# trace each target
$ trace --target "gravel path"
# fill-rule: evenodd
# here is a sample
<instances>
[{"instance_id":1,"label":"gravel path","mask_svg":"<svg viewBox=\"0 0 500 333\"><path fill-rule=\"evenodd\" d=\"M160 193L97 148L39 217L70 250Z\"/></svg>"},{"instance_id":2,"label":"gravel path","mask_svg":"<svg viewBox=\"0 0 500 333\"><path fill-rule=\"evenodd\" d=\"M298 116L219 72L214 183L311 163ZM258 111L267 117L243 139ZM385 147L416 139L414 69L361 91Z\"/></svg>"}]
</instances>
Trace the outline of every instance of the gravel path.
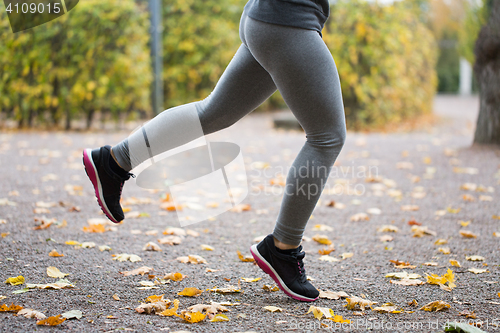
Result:
<instances>
[{"instance_id":1,"label":"gravel path","mask_svg":"<svg viewBox=\"0 0 500 333\"><path fill-rule=\"evenodd\" d=\"M37 289L18 294L11 293L26 286L0 284L0 295L7 296L0 303L21 305L54 316L70 310L80 310L84 316L80 319L67 320L58 326L41 328L35 320L0 312L0 330L5 332L46 331L102 332L131 331L250 332L323 331L318 320L308 311L310 304L294 301L282 293L262 290L264 284L275 284L255 264L238 260L237 250L246 255L255 238L271 232L280 204L279 171L286 171L305 139L302 132L273 131L271 115L252 114L229 129L213 135L208 139L235 142L242 147L252 191L244 202L252 207L248 211L223 213L214 220L195 224L187 228L199 233L198 237L186 235L179 246L161 245L162 251L142 251L145 244L163 237L162 231L169 226L178 227L176 213L159 208L162 192L147 191L129 181L124 188L123 199L148 198L149 202L141 204L128 200L130 209L148 216L127 219L104 233L89 233L82 230L91 218L103 218L81 163L81 149L119 142L129 132L12 132L0 134L0 216L6 223L0 224L0 279L23 275L27 283L52 283L58 280L47 276L46 267L56 266L75 287L57 290ZM478 98L440 97L436 98L436 113L442 118L434 124L410 132L380 133L350 133L325 191L306 230L306 270L320 290L341 291L379 303L371 307L393 302L401 313L379 313L368 308L364 313L346 309L346 299L321 299L313 305L328 308L352 322L347 331L393 331L438 332L447 320L470 320L459 313L474 312L486 332L500 331L500 236L500 219L500 147L471 147ZM154 294L180 300L180 310L192 305L213 301L239 303L229 307L228 322L203 322L191 324L175 317L139 314L134 310L147 297ZM385 274L404 271L421 275L420 280L426 281L426 273L444 275L449 267L454 273L456 287L448 292L435 285L404 286L391 283ZM124 276L121 272L136 269L142 266L153 267L152 275L163 277L165 273L180 272L188 276L183 281L160 284L158 289L140 290L140 281L149 280L147 275ZM262 279L256 282L240 282L241 293L219 294L206 291L194 298L176 295L185 287L208 288L236 285L241 277ZM326 247L310 239L316 234L325 235L334 243L335 250L329 255L339 261L321 261L317 251ZM447 311L432 312L418 310L422 305L441 299L451 306ZM180 263L176 257L199 254L209 263L197 265ZM414 238L410 221L419 223L436 234ZM112 261L112 254L137 254L142 262ZM33 230L42 216L57 221L45 229ZM94 249L64 244L70 240L96 243ZM401 260L417 267L412 269L396 268L389 260ZM56 203L45 212L35 212L37 202ZM365 212L370 220L351 221L351 216ZM394 233L376 231L383 225L398 227ZM478 238L464 238L459 232L465 230L474 233ZM263 306L278 306L283 312L267 312ZM485 261L468 261L465 256L483 256ZM485 273L473 274L469 268L488 269ZM213 251L202 251L200 244L212 245ZM393 241L381 242L380 236L392 235ZM53 248L65 257L49 257ZM461 267L451 266L450 259L460 261ZM330 226L322 231L314 230L315 225ZM447 244L435 245L437 239L445 239ZM111 251L99 251L101 245L109 246ZM458 221L471 221L465 228ZM448 246L450 254L439 252ZM334 322L322 320L324 324L332 326ZM418 306L409 306L416 299ZM207 267L218 271L207 272ZM336 207L328 206L334 200Z\"/></svg>"}]
</instances>

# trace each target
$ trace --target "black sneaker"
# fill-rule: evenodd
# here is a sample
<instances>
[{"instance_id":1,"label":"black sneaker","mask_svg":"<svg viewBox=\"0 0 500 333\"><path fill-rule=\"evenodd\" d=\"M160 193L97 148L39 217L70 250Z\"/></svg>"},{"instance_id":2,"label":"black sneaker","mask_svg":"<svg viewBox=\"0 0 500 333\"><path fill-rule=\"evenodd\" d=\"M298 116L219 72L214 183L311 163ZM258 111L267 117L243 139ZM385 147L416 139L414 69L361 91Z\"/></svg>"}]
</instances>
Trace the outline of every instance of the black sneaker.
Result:
<instances>
[{"instance_id":1,"label":"black sneaker","mask_svg":"<svg viewBox=\"0 0 500 333\"><path fill-rule=\"evenodd\" d=\"M289 254L279 253L274 244L273 235L269 235L258 244L251 246L250 251L258 265L264 272L270 275L284 293L297 300L311 302L317 300L320 292L307 280L303 264L303 259L306 253L302 251L302 246L300 246Z\"/></svg>"},{"instance_id":2,"label":"black sneaker","mask_svg":"<svg viewBox=\"0 0 500 333\"><path fill-rule=\"evenodd\" d=\"M109 164L109 159L112 158L110 150L111 146L107 145L96 149L85 149L83 152L83 161L85 168L87 174L94 187L97 200L104 214L114 223L120 223L124 218L124 214L119 202L124 182L130 178L130 176L135 177L132 173L129 173L124 170L122 175L115 173L111 168Z\"/></svg>"}]
</instances>

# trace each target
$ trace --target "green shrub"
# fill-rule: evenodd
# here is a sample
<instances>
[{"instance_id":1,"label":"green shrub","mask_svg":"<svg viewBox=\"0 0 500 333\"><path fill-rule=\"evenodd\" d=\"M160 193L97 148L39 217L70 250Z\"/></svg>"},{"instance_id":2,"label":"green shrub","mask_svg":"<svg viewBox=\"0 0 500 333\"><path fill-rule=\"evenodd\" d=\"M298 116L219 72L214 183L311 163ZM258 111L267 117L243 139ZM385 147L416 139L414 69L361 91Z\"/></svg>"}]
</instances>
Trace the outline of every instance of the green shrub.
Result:
<instances>
[{"instance_id":1,"label":"green shrub","mask_svg":"<svg viewBox=\"0 0 500 333\"><path fill-rule=\"evenodd\" d=\"M8 116L14 117L21 125L32 125L34 120L49 120L56 125L64 118L68 129L72 118L86 117L89 125L93 115L96 111L116 117L120 112L135 110L150 111L149 95L151 79L150 61L148 47L149 35L148 31L149 23L147 12L131 0L110 0L106 1L88 0L80 2L78 6L66 15L41 26L14 34L10 30L5 8L0 4L0 75L0 110Z\"/></svg>"},{"instance_id":2,"label":"green shrub","mask_svg":"<svg viewBox=\"0 0 500 333\"><path fill-rule=\"evenodd\" d=\"M405 2L397 2L393 5L380 5L358 0L341 0L331 9L331 15L323 32L324 39L331 51L336 63L341 81L348 127L358 129L370 126L378 126L431 111L437 82L435 68L437 52L436 44L432 34L419 19L420 15Z\"/></svg>"}]
</instances>

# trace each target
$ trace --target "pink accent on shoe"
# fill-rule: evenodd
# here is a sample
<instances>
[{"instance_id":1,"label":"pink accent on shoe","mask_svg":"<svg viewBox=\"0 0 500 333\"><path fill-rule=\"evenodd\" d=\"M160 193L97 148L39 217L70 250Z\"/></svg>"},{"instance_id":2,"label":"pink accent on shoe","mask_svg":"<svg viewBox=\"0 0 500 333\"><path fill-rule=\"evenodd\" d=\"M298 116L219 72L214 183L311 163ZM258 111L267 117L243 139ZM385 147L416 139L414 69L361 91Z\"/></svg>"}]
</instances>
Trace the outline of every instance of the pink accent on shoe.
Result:
<instances>
[{"instance_id":1,"label":"pink accent on shoe","mask_svg":"<svg viewBox=\"0 0 500 333\"><path fill-rule=\"evenodd\" d=\"M277 283L279 287L285 294L294 299L301 301L308 302L312 302L318 299L319 297L314 298L314 299L302 297L297 294L292 294L293 292L286 287L272 267L258 254L254 253L258 251L255 245L250 248L250 251L255 260L258 265L266 274L270 275L273 280ZM255 252L254 251L255 248Z\"/></svg>"},{"instance_id":2,"label":"pink accent on shoe","mask_svg":"<svg viewBox=\"0 0 500 333\"><path fill-rule=\"evenodd\" d=\"M116 220L108 210L104 202L101 198L100 183L94 163L89 155L88 151L92 151L89 149L85 149L83 152L83 160L85 171L93 186L95 191L95 195L98 203L104 213L112 222L117 223L121 223Z\"/></svg>"}]
</instances>

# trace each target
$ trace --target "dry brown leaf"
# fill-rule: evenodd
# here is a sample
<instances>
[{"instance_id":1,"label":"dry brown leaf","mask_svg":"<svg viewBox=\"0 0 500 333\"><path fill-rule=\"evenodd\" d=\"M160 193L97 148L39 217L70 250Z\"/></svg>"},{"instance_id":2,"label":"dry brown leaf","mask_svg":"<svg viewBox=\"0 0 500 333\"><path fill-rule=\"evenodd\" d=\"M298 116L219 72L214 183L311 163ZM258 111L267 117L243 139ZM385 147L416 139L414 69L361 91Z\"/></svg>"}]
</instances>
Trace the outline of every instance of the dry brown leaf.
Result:
<instances>
[{"instance_id":1,"label":"dry brown leaf","mask_svg":"<svg viewBox=\"0 0 500 333\"><path fill-rule=\"evenodd\" d=\"M142 250L145 251L162 251L161 247L157 244L153 242L148 242L143 248Z\"/></svg>"},{"instance_id":2,"label":"dry brown leaf","mask_svg":"<svg viewBox=\"0 0 500 333\"><path fill-rule=\"evenodd\" d=\"M31 309L21 309L17 314L17 316L23 315L24 317L29 318L34 318L38 320L45 319L46 317L44 314L38 311Z\"/></svg>"},{"instance_id":3,"label":"dry brown leaf","mask_svg":"<svg viewBox=\"0 0 500 333\"><path fill-rule=\"evenodd\" d=\"M152 270L153 272L153 268L145 266L144 266L134 270L121 272L119 273L124 275L125 276L138 275L142 275L149 274Z\"/></svg>"},{"instance_id":4,"label":"dry brown leaf","mask_svg":"<svg viewBox=\"0 0 500 333\"><path fill-rule=\"evenodd\" d=\"M366 220L366 221L370 219L368 215L365 213L358 213L354 215L353 214L350 218L350 221L356 222L364 220Z\"/></svg>"},{"instance_id":5,"label":"dry brown leaf","mask_svg":"<svg viewBox=\"0 0 500 333\"><path fill-rule=\"evenodd\" d=\"M430 230L427 228L429 227L413 225L415 226L412 226L411 231L414 233L413 237L422 237L425 235L429 235L436 236L436 232Z\"/></svg>"},{"instance_id":6,"label":"dry brown leaf","mask_svg":"<svg viewBox=\"0 0 500 333\"><path fill-rule=\"evenodd\" d=\"M120 301L120 297L116 294L115 293L112 297L114 300L119 301Z\"/></svg>"},{"instance_id":7,"label":"dry brown leaf","mask_svg":"<svg viewBox=\"0 0 500 333\"><path fill-rule=\"evenodd\" d=\"M266 306L262 308L264 309L271 312L283 312L283 309L275 306Z\"/></svg>"},{"instance_id":8,"label":"dry brown leaf","mask_svg":"<svg viewBox=\"0 0 500 333\"><path fill-rule=\"evenodd\" d=\"M164 245L177 245L181 244L182 240L181 237L173 235L169 235L160 239L158 239L158 243Z\"/></svg>"},{"instance_id":9,"label":"dry brown leaf","mask_svg":"<svg viewBox=\"0 0 500 333\"><path fill-rule=\"evenodd\" d=\"M231 311L219 303L215 302L211 302L211 305L197 304L189 307L188 310L191 312L196 312L203 313L207 315L209 319L211 319L216 315L221 313L224 312Z\"/></svg>"},{"instance_id":10,"label":"dry brown leaf","mask_svg":"<svg viewBox=\"0 0 500 333\"><path fill-rule=\"evenodd\" d=\"M426 283L422 281L417 279L412 279L404 278L400 280L391 280L390 283L400 285L409 286L413 286L425 284Z\"/></svg>"},{"instance_id":11,"label":"dry brown leaf","mask_svg":"<svg viewBox=\"0 0 500 333\"><path fill-rule=\"evenodd\" d=\"M183 275L182 273L178 272L174 273L172 273L166 274L163 278L163 279L167 280L178 281L182 281L185 277L186 279L187 275Z\"/></svg>"},{"instance_id":12,"label":"dry brown leaf","mask_svg":"<svg viewBox=\"0 0 500 333\"><path fill-rule=\"evenodd\" d=\"M136 308L135 311L139 313L154 314L154 313L159 314L166 310L167 306L170 304L170 300L161 300L156 302L150 303L143 303Z\"/></svg>"},{"instance_id":13,"label":"dry brown leaf","mask_svg":"<svg viewBox=\"0 0 500 333\"><path fill-rule=\"evenodd\" d=\"M437 300L439 301L434 301L427 304L421 307L420 310L429 311L436 311L445 310L451 307L449 304L444 302L445 301Z\"/></svg>"},{"instance_id":14,"label":"dry brown leaf","mask_svg":"<svg viewBox=\"0 0 500 333\"><path fill-rule=\"evenodd\" d=\"M336 300L340 298L346 298L350 296L346 293L342 291L338 292L329 291L325 291L319 290L319 298L324 298L329 299Z\"/></svg>"},{"instance_id":15,"label":"dry brown leaf","mask_svg":"<svg viewBox=\"0 0 500 333\"><path fill-rule=\"evenodd\" d=\"M190 255L188 256L183 256L175 259L182 263L203 264L207 264L207 262L205 259L198 255Z\"/></svg>"},{"instance_id":16,"label":"dry brown leaf","mask_svg":"<svg viewBox=\"0 0 500 333\"><path fill-rule=\"evenodd\" d=\"M41 320L37 322L37 325L50 326L54 326L58 325L62 323L67 319L65 318L61 318L61 315L57 315L57 316L48 317L48 318Z\"/></svg>"}]
</instances>

